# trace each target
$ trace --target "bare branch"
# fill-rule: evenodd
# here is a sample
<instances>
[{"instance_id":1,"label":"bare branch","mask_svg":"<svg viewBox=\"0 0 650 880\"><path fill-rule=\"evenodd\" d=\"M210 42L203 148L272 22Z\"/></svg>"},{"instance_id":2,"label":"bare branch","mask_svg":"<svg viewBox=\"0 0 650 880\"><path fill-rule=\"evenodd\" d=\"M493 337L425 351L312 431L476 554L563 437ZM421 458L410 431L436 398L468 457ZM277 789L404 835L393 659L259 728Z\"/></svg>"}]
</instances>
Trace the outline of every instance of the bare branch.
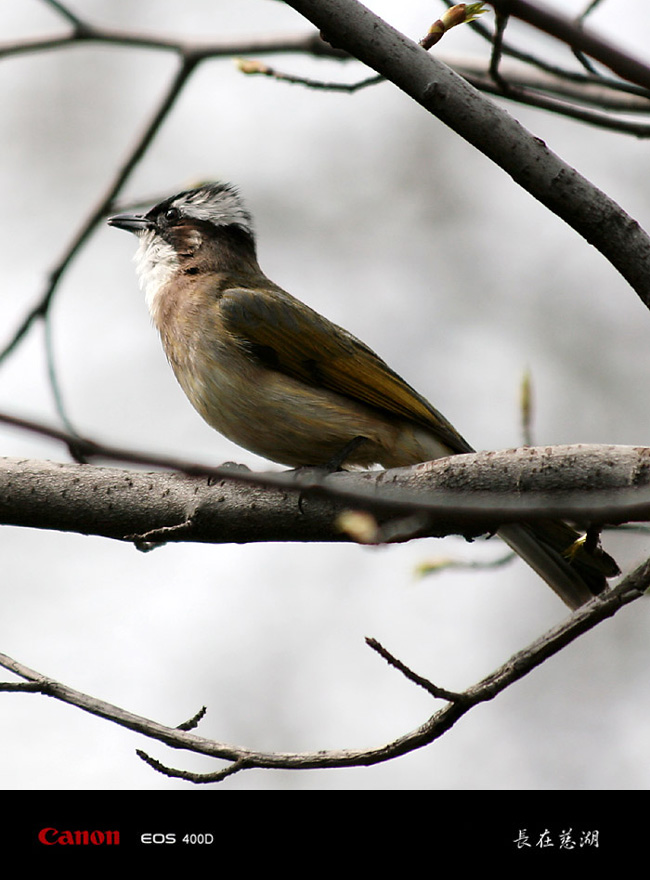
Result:
<instances>
[{"instance_id":1,"label":"bare branch","mask_svg":"<svg viewBox=\"0 0 650 880\"><path fill-rule=\"evenodd\" d=\"M311 0L287 0L292 7L303 14L334 41L386 77L507 172L515 181L549 209L560 217L603 254L630 284L650 309L650 239L640 226L611 199L548 149L545 143L531 134L507 113L472 88L468 83L355 0L332 0L327 5Z\"/></svg>"},{"instance_id":2,"label":"bare branch","mask_svg":"<svg viewBox=\"0 0 650 880\"><path fill-rule=\"evenodd\" d=\"M82 28L83 24L82 20L62 3L58 0L45 0L45 3L50 6L71 24L76 28Z\"/></svg>"},{"instance_id":3,"label":"bare branch","mask_svg":"<svg viewBox=\"0 0 650 880\"><path fill-rule=\"evenodd\" d=\"M498 76L486 74L482 61L480 67L468 65L464 67L444 61L479 90L525 105L532 106L600 128L645 138L650 136L650 125L617 117L612 111L650 113L650 103L647 98L628 93L623 93L601 84L597 88L549 75L545 78L540 76L520 75L518 84L503 74L504 64L500 63ZM318 91L338 92L350 94L386 82L385 77L379 74L349 83L319 80L282 71L256 60L241 59L237 64L241 72L248 75L262 75L283 83L298 85ZM585 108L584 104L599 104L611 111L605 113ZM545 91L565 96L571 100L560 100L544 95ZM527 80L529 87L523 85Z\"/></svg>"},{"instance_id":4,"label":"bare branch","mask_svg":"<svg viewBox=\"0 0 650 880\"><path fill-rule=\"evenodd\" d=\"M499 12L507 16L513 16L554 37L599 62L624 79L650 90L650 67L644 63L631 57L629 53L619 48L571 19L541 5L523 0L490 0L492 6Z\"/></svg>"},{"instance_id":5,"label":"bare branch","mask_svg":"<svg viewBox=\"0 0 650 880\"><path fill-rule=\"evenodd\" d=\"M650 585L650 560L627 577L614 589L601 594L527 648L512 657L493 673L462 693L440 691L453 699L418 728L387 744L370 749L321 751L309 753L264 753L203 738L177 728L170 728L75 690L43 675L4 654L0 654L0 665L36 686L40 692L173 747L233 762L232 766L215 774L195 774L169 768L142 752L138 755L158 772L195 782L219 781L240 769L259 768L300 770L372 765L384 762L431 744L450 729L477 704L493 699L510 685L519 680L575 639L641 596ZM382 647L380 652L417 685L422 685L425 680L410 670ZM376 651L380 646L374 639L371 645Z\"/></svg>"},{"instance_id":6,"label":"bare branch","mask_svg":"<svg viewBox=\"0 0 650 880\"><path fill-rule=\"evenodd\" d=\"M76 435L66 418L47 333L47 354L57 409L69 429L66 433L5 416L4 421L60 440L79 459L103 459L178 471L170 474L12 460L0 464L0 519L8 523L102 535L150 548L163 541L187 541L350 540L340 529L338 513L351 507L372 513L376 541L399 541L421 536L492 531L505 522L533 522L541 517L567 517L584 523L586 544L597 542L602 523L650 520L650 449L615 447L564 447L477 453L387 472L325 474L321 472L255 474L235 467L214 467L105 446ZM176 53L180 64L156 110L53 270L39 303L30 312L0 357L8 357L38 318L48 320L50 305L60 281L98 223L111 209L198 65L206 58L296 51L338 58L357 57L380 72L367 83L387 77L484 153L602 252L650 307L650 241L631 218L504 113L353 0L289 0L335 40L334 49L316 35L240 41L192 42L94 27L57 0L44 0L66 23L66 34L0 46L0 57L98 42ZM371 765L432 743L477 703L489 700L582 634L639 597L650 582L650 561L491 674L462 693L445 689L409 667L373 638L366 642L410 682L448 703L414 731L378 748L295 754L264 753L194 735L206 709L177 727L168 727L76 691L0 654L0 663L25 681L0 683L1 691L45 694L168 745L232 762L224 769L206 775L174 769L138 750L139 757L160 773L198 783L217 782L248 768L301 769ZM550 74L507 79L507 63L493 64L496 84L487 80L485 70L464 72L481 89L597 125L646 137L650 127L613 116L617 112L648 112L649 68L582 27L582 19L597 4L594 0L576 23L533 3L505 0L493 4L504 16L515 15L567 43L582 61L582 52L630 81L625 83L595 75L574 74L528 58ZM588 104L613 113L584 109Z\"/></svg>"},{"instance_id":7,"label":"bare branch","mask_svg":"<svg viewBox=\"0 0 650 880\"><path fill-rule=\"evenodd\" d=\"M521 87L509 87L504 91L500 85L492 84L484 78L467 75L467 80L482 91L525 105L534 107L606 130L632 135L639 138L645 138L650 137L650 125L616 117L610 113L604 113L588 109L578 104L556 99Z\"/></svg>"},{"instance_id":8,"label":"bare branch","mask_svg":"<svg viewBox=\"0 0 650 880\"><path fill-rule=\"evenodd\" d=\"M520 48L503 38L501 48L502 54L540 71L563 80L568 83L583 84L597 83L605 89L613 93L628 94L642 97L646 102L649 96L647 89L603 73L590 63L587 72L570 69ZM490 44L494 42L494 34L479 20L470 23L469 27ZM453 0L441 0L448 6L452 6ZM500 59L499 67L501 71L504 62Z\"/></svg>"},{"instance_id":9,"label":"bare branch","mask_svg":"<svg viewBox=\"0 0 650 880\"><path fill-rule=\"evenodd\" d=\"M462 702L464 698L463 694L452 691L439 687L410 669L390 652L374 638L366 638L366 642L368 646L382 657L392 666L402 673L407 680L426 690L430 695L437 699L442 699L449 702Z\"/></svg>"},{"instance_id":10,"label":"bare branch","mask_svg":"<svg viewBox=\"0 0 650 880\"><path fill-rule=\"evenodd\" d=\"M573 101L558 100L539 93L532 89L514 85L511 80L504 76L502 58L506 45L503 37L510 17L501 11L497 5L496 14L496 25L489 68L490 80L469 76L468 80L482 90L527 105L542 109L598 127L642 137L650 137L650 126L615 117L610 113L595 112L582 106L584 101L581 91ZM615 84L608 81L601 84L601 90L618 94ZM566 71L555 71L556 77L561 82L566 82L568 75ZM593 78L597 79L593 68L589 63L588 68ZM577 51L578 55L587 67L587 58ZM576 80L572 77L568 82L573 86L576 93ZM648 108L647 95L644 91L645 112ZM580 87L586 86L583 80ZM534 59L527 58L530 63Z\"/></svg>"},{"instance_id":11,"label":"bare branch","mask_svg":"<svg viewBox=\"0 0 650 880\"><path fill-rule=\"evenodd\" d=\"M15 55L28 54L95 42L131 48L145 48L155 51L174 52L182 60L193 60L197 62L212 58L262 54L289 54L298 53L349 61L350 56L345 52L335 49L321 38L318 32L268 36L258 36L216 40L181 40L161 34L139 34L95 25L69 13L68 18L74 29L64 35L53 35L49 37L0 43L0 58Z\"/></svg>"},{"instance_id":12,"label":"bare branch","mask_svg":"<svg viewBox=\"0 0 650 880\"><path fill-rule=\"evenodd\" d=\"M650 477L647 466L650 450L642 447L580 446L527 448L458 456L389 471L344 472L331 474L315 471L255 473L231 466L213 467L171 458L96 446L93 455L178 471L176 475L14 459L0 459L0 521L4 524L92 534L136 543L146 548L162 542L344 541L352 537L338 522L339 513L350 508L371 511L381 526L377 540L396 542L418 537L458 534L478 536L511 522L533 522L542 518L563 518L595 524L650 521Z\"/></svg>"},{"instance_id":13,"label":"bare branch","mask_svg":"<svg viewBox=\"0 0 650 880\"><path fill-rule=\"evenodd\" d=\"M267 65L252 59L239 59L237 63L240 71L248 75L263 75L285 83L300 85L317 90L346 92L352 93L365 88L379 84L385 80L383 76L374 76L352 83L325 82L302 76L298 76L279 71ZM471 22L484 12L482 3L474 4L457 4L440 19L435 21L424 38L418 42L427 51L434 47L450 29L464 23Z\"/></svg>"},{"instance_id":14,"label":"bare branch","mask_svg":"<svg viewBox=\"0 0 650 880\"><path fill-rule=\"evenodd\" d=\"M527 64L511 58L504 58L499 65L499 70L502 77L512 87L556 95L567 99L577 104L584 104L619 113L632 114L650 114L650 98L635 91L622 90L614 88L600 77L583 75L570 79L562 73L552 70L546 71L532 68ZM444 54L437 57L481 90L490 90L507 98L511 95L499 93L490 81L485 59L476 57Z\"/></svg>"},{"instance_id":15,"label":"bare branch","mask_svg":"<svg viewBox=\"0 0 650 880\"><path fill-rule=\"evenodd\" d=\"M143 751L138 749L135 754L153 769L167 777L180 779L198 784L208 784L222 781L228 777L233 775L242 770L250 768L252 766L247 760L242 760L234 761L231 765L220 771L212 773L199 773L172 768L163 764Z\"/></svg>"},{"instance_id":16,"label":"bare branch","mask_svg":"<svg viewBox=\"0 0 650 880\"><path fill-rule=\"evenodd\" d=\"M247 75L260 75L269 77L279 82L295 85L299 85L316 90L327 91L335 91L347 93L353 93L362 89L385 82L385 78L381 75L369 77L356 82L350 83L316 80L307 77L290 74L276 69L259 61L254 60L240 59L238 63L238 70Z\"/></svg>"}]
</instances>

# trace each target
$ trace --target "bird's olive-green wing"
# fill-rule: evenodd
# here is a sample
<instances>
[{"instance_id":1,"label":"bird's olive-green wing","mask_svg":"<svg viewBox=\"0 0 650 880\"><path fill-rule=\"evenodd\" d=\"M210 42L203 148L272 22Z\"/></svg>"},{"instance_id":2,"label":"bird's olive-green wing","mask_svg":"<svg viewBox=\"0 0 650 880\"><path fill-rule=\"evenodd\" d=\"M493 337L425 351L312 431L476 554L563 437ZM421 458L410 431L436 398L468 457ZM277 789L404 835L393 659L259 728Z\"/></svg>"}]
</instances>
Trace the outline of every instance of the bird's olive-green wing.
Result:
<instances>
[{"instance_id":1,"label":"bird's olive-green wing","mask_svg":"<svg viewBox=\"0 0 650 880\"><path fill-rule=\"evenodd\" d=\"M362 342L277 288L262 290L237 288L224 291L219 305L226 328L246 345L251 353L271 368L315 387L323 387L381 411L419 424L437 437L454 452L468 452L472 449L448 421Z\"/></svg>"}]
</instances>

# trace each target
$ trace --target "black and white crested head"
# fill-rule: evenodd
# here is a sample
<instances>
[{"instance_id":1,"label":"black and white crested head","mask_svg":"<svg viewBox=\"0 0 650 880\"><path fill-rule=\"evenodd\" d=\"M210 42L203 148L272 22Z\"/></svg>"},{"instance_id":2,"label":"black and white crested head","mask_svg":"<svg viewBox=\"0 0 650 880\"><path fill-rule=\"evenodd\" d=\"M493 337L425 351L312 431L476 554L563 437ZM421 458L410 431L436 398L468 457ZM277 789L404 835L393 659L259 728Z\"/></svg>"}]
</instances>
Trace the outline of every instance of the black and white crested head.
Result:
<instances>
[{"instance_id":1,"label":"black and white crested head","mask_svg":"<svg viewBox=\"0 0 650 880\"><path fill-rule=\"evenodd\" d=\"M235 187L227 183L207 183L197 188L181 192L162 201L144 214L124 214L108 219L111 225L133 232L139 239L139 246L135 258L138 276L145 293L150 310L154 311L160 292L180 274L196 274L207 271L229 271L243 263L256 262L252 218Z\"/></svg>"},{"instance_id":2,"label":"black and white crested head","mask_svg":"<svg viewBox=\"0 0 650 880\"><path fill-rule=\"evenodd\" d=\"M216 227L236 227L253 238L253 227L252 218L245 206L236 187L227 183L208 183L192 190L187 190L169 198L152 209L147 216L163 214L167 212L178 212L183 218L211 224Z\"/></svg>"}]
</instances>

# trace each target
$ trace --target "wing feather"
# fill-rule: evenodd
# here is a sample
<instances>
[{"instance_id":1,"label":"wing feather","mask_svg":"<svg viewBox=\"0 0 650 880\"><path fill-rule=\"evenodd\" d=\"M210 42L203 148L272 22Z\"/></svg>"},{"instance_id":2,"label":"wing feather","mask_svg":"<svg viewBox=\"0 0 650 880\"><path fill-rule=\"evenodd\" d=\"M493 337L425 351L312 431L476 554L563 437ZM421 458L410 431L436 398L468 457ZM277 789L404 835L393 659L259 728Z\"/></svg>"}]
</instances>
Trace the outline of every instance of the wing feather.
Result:
<instances>
[{"instance_id":1,"label":"wing feather","mask_svg":"<svg viewBox=\"0 0 650 880\"><path fill-rule=\"evenodd\" d=\"M254 353L259 352L268 366L313 387L322 387L388 414L417 424L433 434L454 452L471 452L472 448L446 419L396 373L372 350L345 330L330 322L279 288L261 290L238 288L224 291L219 306L227 329Z\"/></svg>"}]
</instances>

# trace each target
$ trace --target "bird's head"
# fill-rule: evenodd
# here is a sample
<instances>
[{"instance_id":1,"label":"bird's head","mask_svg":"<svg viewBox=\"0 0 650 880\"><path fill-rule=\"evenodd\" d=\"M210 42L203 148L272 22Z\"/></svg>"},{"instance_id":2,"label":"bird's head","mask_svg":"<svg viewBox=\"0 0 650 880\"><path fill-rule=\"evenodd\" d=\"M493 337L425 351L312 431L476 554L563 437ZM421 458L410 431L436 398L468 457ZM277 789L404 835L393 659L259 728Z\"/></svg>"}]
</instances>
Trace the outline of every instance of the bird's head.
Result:
<instances>
[{"instance_id":1,"label":"bird's head","mask_svg":"<svg viewBox=\"0 0 650 880\"><path fill-rule=\"evenodd\" d=\"M109 225L134 233L140 239L136 259L138 276L150 302L161 288L180 273L228 270L244 261L255 261L255 242L251 217L235 187L226 183L208 183L194 189L181 192L162 201L144 214L124 213L108 218Z\"/></svg>"}]
</instances>

